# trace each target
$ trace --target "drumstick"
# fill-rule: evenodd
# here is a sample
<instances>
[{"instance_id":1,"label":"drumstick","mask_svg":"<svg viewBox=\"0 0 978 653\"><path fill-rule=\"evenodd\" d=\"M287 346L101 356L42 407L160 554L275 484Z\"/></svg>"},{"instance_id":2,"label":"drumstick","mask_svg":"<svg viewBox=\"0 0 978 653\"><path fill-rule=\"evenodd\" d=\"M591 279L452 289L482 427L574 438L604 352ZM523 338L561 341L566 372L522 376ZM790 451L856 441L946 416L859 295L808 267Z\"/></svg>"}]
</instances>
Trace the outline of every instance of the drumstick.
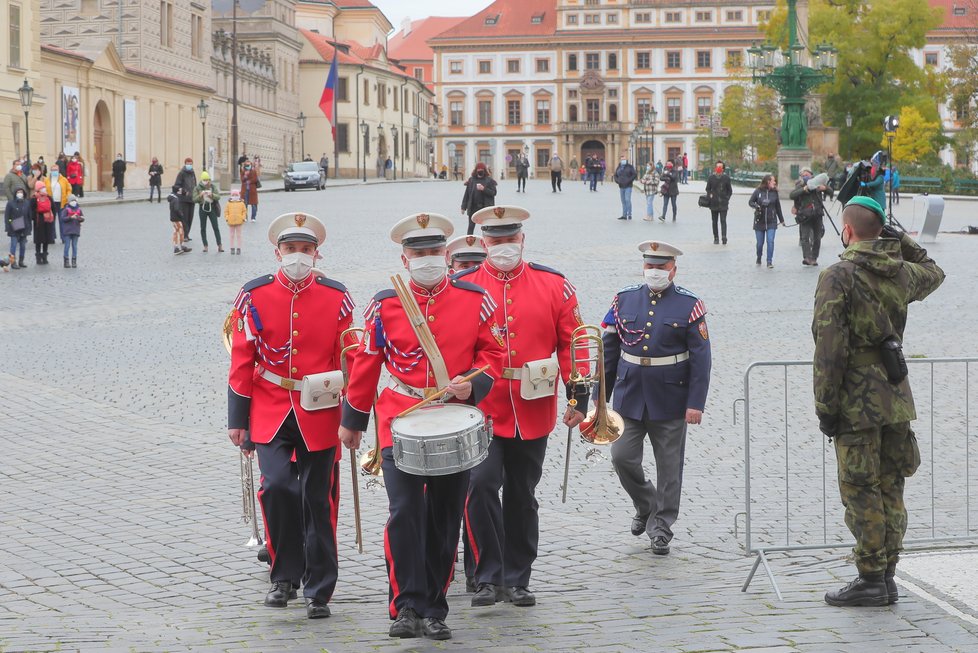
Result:
<instances>
[{"instance_id":1,"label":"drumstick","mask_svg":"<svg viewBox=\"0 0 978 653\"><path fill-rule=\"evenodd\" d=\"M428 404L442 397L448 392L449 388L446 387L397 415L396 418L403 417ZM491 367L487 365L479 369L460 379L457 383L469 382L475 377L487 371Z\"/></svg>"}]
</instances>

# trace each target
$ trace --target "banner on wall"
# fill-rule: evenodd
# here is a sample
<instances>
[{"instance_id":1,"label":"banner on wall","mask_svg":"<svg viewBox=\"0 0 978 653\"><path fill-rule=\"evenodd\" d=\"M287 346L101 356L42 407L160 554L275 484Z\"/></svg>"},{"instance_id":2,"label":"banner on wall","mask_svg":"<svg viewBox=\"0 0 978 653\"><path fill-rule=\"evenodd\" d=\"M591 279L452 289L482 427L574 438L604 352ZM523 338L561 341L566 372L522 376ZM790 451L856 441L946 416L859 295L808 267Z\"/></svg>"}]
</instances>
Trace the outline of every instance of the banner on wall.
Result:
<instances>
[{"instance_id":1,"label":"banner on wall","mask_svg":"<svg viewBox=\"0 0 978 653\"><path fill-rule=\"evenodd\" d=\"M136 162L136 101L127 99L124 102L124 157L127 162Z\"/></svg>"},{"instance_id":2,"label":"banner on wall","mask_svg":"<svg viewBox=\"0 0 978 653\"><path fill-rule=\"evenodd\" d=\"M80 110L79 89L75 87L62 86L62 151L69 156L80 150L79 119Z\"/></svg>"}]
</instances>

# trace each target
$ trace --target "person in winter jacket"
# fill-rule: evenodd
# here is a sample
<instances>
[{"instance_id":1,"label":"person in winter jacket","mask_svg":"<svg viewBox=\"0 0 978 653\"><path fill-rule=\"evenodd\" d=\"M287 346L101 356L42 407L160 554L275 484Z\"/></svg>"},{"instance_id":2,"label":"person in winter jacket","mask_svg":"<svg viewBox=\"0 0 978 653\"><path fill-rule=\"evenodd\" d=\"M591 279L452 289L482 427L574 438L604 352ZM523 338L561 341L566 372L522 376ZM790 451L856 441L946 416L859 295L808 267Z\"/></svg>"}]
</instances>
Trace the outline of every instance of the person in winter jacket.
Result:
<instances>
[{"instance_id":1,"label":"person in winter jacket","mask_svg":"<svg viewBox=\"0 0 978 653\"><path fill-rule=\"evenodd\" d=\"M619 220L632 220L632 203L631 199L634 181L638 175L633 165L629 163L626 157L622 156L619 164L613 174L613 180L619 187L622 210L622 214Z\"/></svg>"},{"instance_id":2,"label":"person in winter jacket","mask_svg":"<svg viewBox=\"0 0 978 653\"><path fill-rule=\"evenodd\" d=\"M678 185L679 183L679 173L675 171L673 162L667 161L663 172L660 178L661 185L659 190L663 197L663 203L662 212L659 218L660 222L665 222L667 207L671 201L672 206L673 222L675 222L677 217L677 209L676 198L679 193Z\"/></svg>"},{"instance_id":3,"label":"person in winter jacket","mask_svg":"<svg viewBox=\"0 0 978 653\"><path fill-rule=\"evenodd\" d=\"M485 164L479 161L468 181L464 182L465 188L461 206L462 213L468 215L468 225L467 234L472 235L476 226L472 220L472 215L477 211L487 206L494 206L497 189L496 181L490 175Z\"/></svg>"},{"instance_id":4,"label":"person in winter jacket","mask_svg":"<svg viewBox=\"0 0 978 653\"><path fill-rule=\"evenodd\" d=\"M127 169L127 165L121 153L119 153L112 165L112 171L113 187L115 187L117 191L117 199L123 199L123 193L125 181L125 174Z\"/></svg>"},{"instance_id":5,"label":"person in winter jacket","mask_svg":"<svg viewBox=\"0 0 978 653\"><path fill-rule=\"evenodd\" d=\"M188 241L192 240L190 236L190 231L192 226L195 204L194 206L193 193L197 183L197 179L193 165L193 161L191 157L187 157L184 162L184 166L180 170L173 185L180 190L177 194L183 222L183 240Z\"/></svg>"},{"instance_id":6,"label":"person in winter jacket","mask_svg":"<svg viewBox=\"0 0 978 653\"><path fill-rule=\"evenodd\" d=\"M222 245L221 236L218 224L218 217L221 213L219 201L220 195L219 189L213 184L208 171L203 171L200 176L200 181L196 186L193 193L193 202L199 205L199 212L203 252L207 253L208 249L207 234L207 224L209 221L213 229L219 253L224 253Z\"/></svg>"},{"instance_id":7,"label":"person in winter jacket","mask_svg":"<svg viewBox=\"0 0 978 653\"><path fill-rule=\"evenodd\" d=\"M59 216L61 237L64 243L64 268L77 268L77 244L80 236L81 224L85 220L82 210L79 205L77 197L69 194L67 205L60 210ZM69 262L69 252L70 254L70 265Z\"/></svg>"},{"instance_id":8,"label":"person in winter jacket","mask_svg":"<svg viewBox=\"0 0 978 653\"><path fill-rule=\"evenodd\" d=\"M799 227L800 236L803 252L803 266L818 266L817 260L820 252L820 244L825 231L824 223L823 194L827 192L831 194L831 188L825 185L810 189L808 183L813 177L812 170L802 169L799 181L789 196L794 202L792 212Z\"/></svg>"},{"instance_id":9,"label":"person in winter jacket","mask_svg":"<svg viewBox=\"0 0 978 653\"><path fill-rule=\"evenodd\" d=\"M240 255L241 251L240 247L242 239L242 225L247 221L247 208L240 196L240 191L237 189L232 189L230 193L230 200L225 204L224 216L229 228L230 253Z\"/></svg>"},{"instance_id":10,"label":"person in winter jacket","mask_svg":"<svg viewBox=\"0 0 978 653\"><path fill-rule=\"evenodd\" d=\"M161 191L162 175L164 171L163 167L159 162L157 157L153 157L151 164L148 169L150 194L149 201L152 202L153 195L155 190L157 197L157 203L160 203L161 199Z\"/></svg>"},{"instance_id":11,"label":"person in winter jacket","mask_svg":"<svg viewBox=\"0 0 978 653\"><path fill-rule=\"evenodd\" d=\"M748 204L755 210L755 214L753 227L756 235L756 264L760 266L765 240L767 244L767 268L773 268L774 243L777 226L785 224L778 193L776 179L773 175L769 174L764 176L759 186L750 197Z\"/></svg>"},{"instance_id":12,"label":"person in winter jacket","mask_svg":"<svg viewBox=\"0 0 978 653\"><path fill-rule=\"evenodd\" d=\"M241 197L245 204L249 206L251 211L250 222L256 222L257 218L258 204L258 189L261 183L260 178L261 171L260 166L257 162L253 162L246 160L241 166L240 172L241 186Z\"/></svg>"},{"instance_id":13,"label":"person in winter jacket","mask_svg":"<svg viewBox=\"0 0 978 653\"><path fill-rule=\"evenodd\" d=\"M530 165L527 157L523 154L519 154L514 162L517 181L517 192L525 192L526 182Z\"/></svg>"},{"instance_id":14,"label":"person in winter jacket","mask_svg":"<svg viewBox=\"0 0 978 653\"><path fill-rule=\"evenodd\" d=\"M714 244L719 244L722 233L722 244L727 245L727 217L729 200L732 195L732 188L730 178L726 171L724 161L718 160L714 169L707 181L706 188L706 193L709 197L714 239ZM721 228L718 233L718 221Z\"/></svg>"},{"instance_id":15,"label":"person in winter jacket","mask_svg":"<svg viewBox=\"0 0 978 653\"><path fill-rule=\"evenodd\" d=\"M172 245L173 243L173 253L177 255L192 251L191 248L185 245L185 237L184 230L185 220L184 207L187 204L182 200L182 196L185 191L182 187L175 185L171 188L171 192L168 196L169 212L170 221L173 228Z\"/></svg>"},{"instance_id":16,"label":"person in winter jacket","mask_svg":"<svg viewBox=\"0 0 978 653\"><path fill-rule=\"evenodd\" d=\"M33 226L30 213L30 205L25 188L18 188L15 192L13 197L6 205L4 215L5 232L10 239L9 260L11 269L27 268L24 261L27 238L31 233Z\"/></svg>"},{"instance_id":17,"label":"person in winter jacket","mask_svg":"<svg viewBox=\"0 0 978 653\"><path fill-rule=\"evenodd\" d=\"M23 190L26 199L30 194L30 190L22 171L21 161L18 159L13 161L11 170L5 176L3 182L3 190L5 198L8 202L14 199L17 190Z\"/></svg>"},{"instance_id":18,"label":"person in winter jacket","mask_svg":"<svg viewBox=\"0 0 978 653\"><path fill-rule=\"evenodd\" d=\"M36 264L43 265L48 265L48 246L56 241L57 221L57 214L59 207L55 206L47 192L44 182L37 182L34 197L30 200L31 214L33 225L33 239L35 246Z\"/></svg>"},{"instance_id":19,"label":"person in winter jacket","mask_svg":"<svg viewBox=\"0 0 978 653\"><path fill-rule=\"evenodd\" d=\"M65 173L71 186L71 192L80 198L84 196L84 183L85 171L84 164L81 158L80 153L76 151L68 162Z\"/></svg>"}]
</instances>

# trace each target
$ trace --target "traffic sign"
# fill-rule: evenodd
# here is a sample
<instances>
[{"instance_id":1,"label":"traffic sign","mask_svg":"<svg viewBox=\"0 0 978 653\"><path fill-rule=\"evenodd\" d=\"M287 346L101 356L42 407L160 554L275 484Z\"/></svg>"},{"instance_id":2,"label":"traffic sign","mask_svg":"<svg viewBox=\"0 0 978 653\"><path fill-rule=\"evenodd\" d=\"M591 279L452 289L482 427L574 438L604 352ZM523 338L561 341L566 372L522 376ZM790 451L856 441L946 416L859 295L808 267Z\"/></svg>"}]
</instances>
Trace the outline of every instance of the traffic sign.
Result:
<instances>
[{"instance_id":1,"label":"traffic sign","mask_svg":"<svg viewBox=\"0 0 978 653\"><path fill-rule=\"evenodd\" d=\"M712 122L710 116L705 116L701 115L698 119L698 126L702 128L707 128L711 126Z\"/></svg>"},{"instance_id":2,"label":"traffic sign","mask_svg":"<svg viewBox=\"0 0 978 653\"><path fill-rule=\"evenodd\" d=\"M723 127L717 127L713 129L713 135L719 137L728 137L730 134L730 129Z\"/></svg>"}]
</instances>

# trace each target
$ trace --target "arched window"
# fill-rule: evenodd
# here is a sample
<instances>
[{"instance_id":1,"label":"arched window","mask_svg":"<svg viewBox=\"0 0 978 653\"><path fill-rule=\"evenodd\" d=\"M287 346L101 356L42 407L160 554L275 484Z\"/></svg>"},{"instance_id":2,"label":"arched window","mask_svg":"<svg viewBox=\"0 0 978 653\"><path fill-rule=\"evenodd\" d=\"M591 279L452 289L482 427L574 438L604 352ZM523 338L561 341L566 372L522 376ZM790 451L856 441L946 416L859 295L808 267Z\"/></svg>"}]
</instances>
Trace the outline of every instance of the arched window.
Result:
<instances>
[{"instance_id":1,"label":"arched window","mask_svg":"<svg viewBox=\"0 0 978 653\"><path fill-rule=\"evenodd\" d=\"M569 107L569 122L578 122L578 108L576 104L570 104Z\"/></svg>"},{"instance_id":2,"label":"arched window","mask_svg":"<svg viewBox=\"0 0 978 653\"><path fill-rule=\"evenodd\" d=\"M609 121L614 122L618 120L617 104L609 104L608 110L609 116Z\"/></svg>"}]
</instances>

